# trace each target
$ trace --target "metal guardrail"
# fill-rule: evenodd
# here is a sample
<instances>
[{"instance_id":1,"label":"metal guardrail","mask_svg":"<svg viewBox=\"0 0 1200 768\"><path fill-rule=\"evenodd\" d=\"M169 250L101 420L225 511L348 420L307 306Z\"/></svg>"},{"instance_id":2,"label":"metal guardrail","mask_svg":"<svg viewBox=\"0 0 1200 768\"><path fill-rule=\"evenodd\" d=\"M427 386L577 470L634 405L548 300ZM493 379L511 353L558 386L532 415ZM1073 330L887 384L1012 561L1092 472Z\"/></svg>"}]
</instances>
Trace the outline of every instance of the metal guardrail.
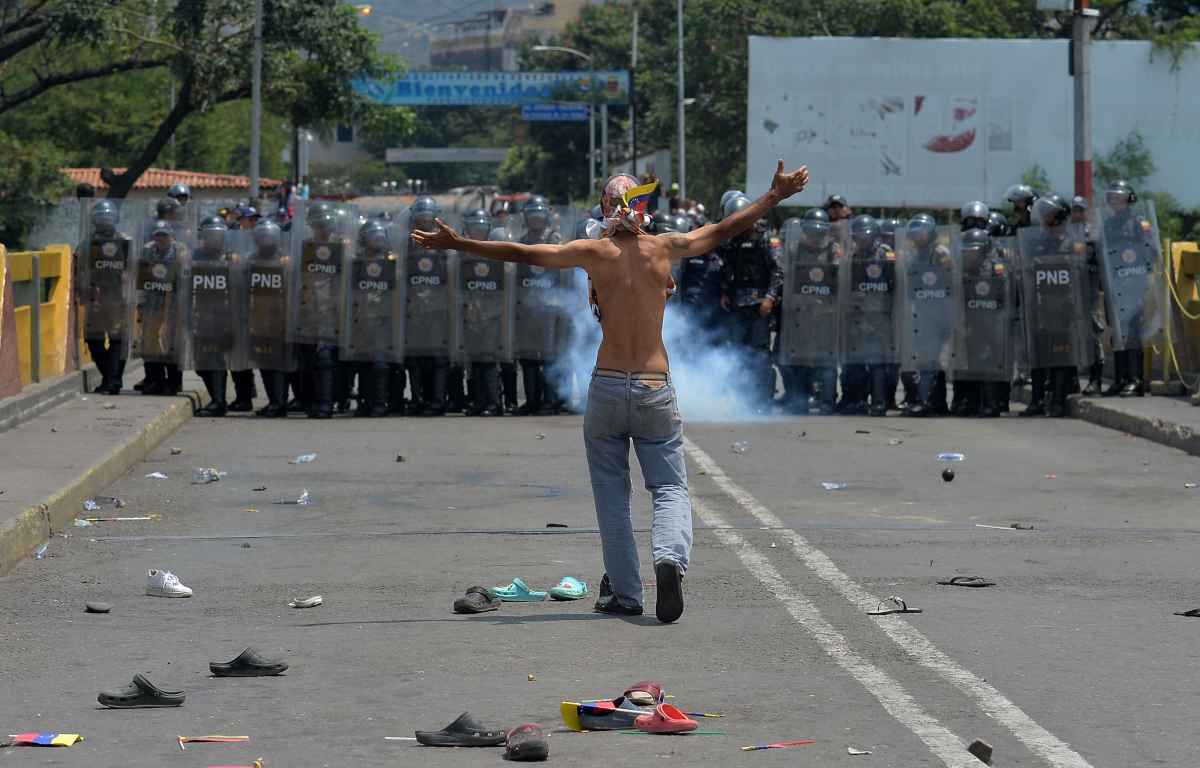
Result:
<instances>
[{"instance_id":1,"label":"metal guardrail","mask_svg":"<svg viewBox=\"0 0 1200 768\"><path fill-rule=\"evenodd\" d=\"M16 339L22 384L30 384L60 375L67 369L68 358L73 356L73 351L67 349L71 298L71 248L65 245L52 245L41 251L8 252L6 256L9 278L12 283L13 311L16 322Z\"/></svg>"}]
</instances>

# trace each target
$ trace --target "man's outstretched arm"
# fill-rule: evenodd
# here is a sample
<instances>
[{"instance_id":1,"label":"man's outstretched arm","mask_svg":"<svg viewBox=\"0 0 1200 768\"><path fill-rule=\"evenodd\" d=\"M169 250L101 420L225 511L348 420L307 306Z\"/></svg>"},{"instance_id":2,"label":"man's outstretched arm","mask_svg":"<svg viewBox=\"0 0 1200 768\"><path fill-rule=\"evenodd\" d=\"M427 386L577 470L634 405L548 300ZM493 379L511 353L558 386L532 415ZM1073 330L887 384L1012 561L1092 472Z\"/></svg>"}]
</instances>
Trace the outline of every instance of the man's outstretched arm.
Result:
<instances>
[{"instance_id":1,"label":"man's outstretched arm","mask_svg":"<svg viewBox=\"0 0 1200 768\"><path fill-rule=\"evenodd\" d=\"M669 236L672 248L672 259L681 259L705 254L714 250L720 245L747 230L783 200L802 190L808 184L809 176L807 166L802 166L795 172L785 174L783 161L779 160L770 190L746 208L716 223L704 226L689 233Z\"/></svg>"},{"instance_id":2,"label":"man's outstretched arm","mask_svg":"<svg viewBox=\"0 0 1200 768\"><path fill-rule=\"evenodd\" d=\"M423 247L433 250L453 250L472 253L494 260L526 264L555 269L587 266L594 242L586 240L576 240L566 244L545 244L529 245L504 241L480 241L461 237L438 218L436 231L431 233L417 230L412 232L412 239Z\"/></svg>"}]
</instances>

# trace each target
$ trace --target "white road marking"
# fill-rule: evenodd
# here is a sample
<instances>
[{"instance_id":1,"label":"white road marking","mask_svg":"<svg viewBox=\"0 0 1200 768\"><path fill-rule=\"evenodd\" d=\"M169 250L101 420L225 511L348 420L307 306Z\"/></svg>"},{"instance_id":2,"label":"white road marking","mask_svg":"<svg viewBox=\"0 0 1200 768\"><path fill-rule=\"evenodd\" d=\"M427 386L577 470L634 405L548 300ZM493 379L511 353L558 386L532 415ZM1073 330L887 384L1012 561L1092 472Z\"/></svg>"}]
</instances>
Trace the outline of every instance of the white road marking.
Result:
<instances>
[{"instance_id":1,"label":"white road marking","mask_svg":"<svg viewBox=\"0 0 1200 768\"><path fill-rule=\"evenodd\" d=\"M871 617L887 636L917 662L936 673L975 701L985 713L1006 727L1033 753L1051 765L1063 768L1092 768L1090 764L1067 744L1043 728L993 686L959 664L933 645L925 636L899 615ZM863 613L877 607L879 599L855 582L836 566L830 558L793 530L786 529L782 520L729 478L715 461L694 443L685 437L684 446L687 454L724 493L765 526L783 529L778 532L807 567Z\"/></svg>"},{"instance_id":2,"label":"white road marking","mask_svg":"<svg viewBox=\"0 0 1200 768\"><path fill-rule=\"evenodd\" d=\"M797 592L781 575L765 556L755 549L738 533L728 527L726 522L700 499L693 496L693 507L698 516L713 529L720 542L736 554L743 564L775 598L782 603L798 624L808 631L827 654L876 698L888 713L918 736L945 765L951 768L978 768L980 762L967 751L963 741L922 708L900 684L884 671L852 650L845 638L825 620L816 606Z\"/></svg>"}]
</instances>

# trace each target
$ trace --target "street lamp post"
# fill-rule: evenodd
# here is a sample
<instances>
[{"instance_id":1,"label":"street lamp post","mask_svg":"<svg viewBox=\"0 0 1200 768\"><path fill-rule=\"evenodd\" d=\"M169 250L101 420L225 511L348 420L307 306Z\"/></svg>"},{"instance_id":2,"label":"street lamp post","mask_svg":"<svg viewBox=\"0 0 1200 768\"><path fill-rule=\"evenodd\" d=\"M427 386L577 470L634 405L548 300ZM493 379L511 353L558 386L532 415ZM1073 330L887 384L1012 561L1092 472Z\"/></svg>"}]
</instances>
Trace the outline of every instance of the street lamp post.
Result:
<instances>
[{"instance_id":1,"label":"street lamp post","mask_svg":"<svg viewBox=\"0 0 1200 768\"><path fill-rule=\"evenodd\" d=\"M250 198L254 205L258 205L259 190L260 156L262 66L263 0L255 0L254 36L253 41L251 129L250 144Z\"/></svg>"},{"instance_id":2,"label":"street lamp post","mask_svg":"<svg viewBox=\"0 0 1200 768\"><path fill-rule=\"evenodd\" d=\"M677 39L678 43L677 62L677 120L679 155L678 166L679 199L686 199L686 167L684 95L685 91L684 52L683 0L677 0Z\"/></svg>"},{"instance_id":3,"label":"street lamp post","mask_svg":"<svg viewBox=\"0 0 1200 768\"><path fill-rule=\"evenodd\" d=\"M582 59L589 65L589 86L590 90L588 112L589 134L589 169L588 173L589 183L589 196L595 193L596 183L595 167L596 163L595 111L596 101L596 76L593 57L578 50L560 46L535 45L530 49L535 52L560 52L575 56ZM607 158L606 126L604 132L605 137L602 150Z\"/></svg>"}]
</instances>

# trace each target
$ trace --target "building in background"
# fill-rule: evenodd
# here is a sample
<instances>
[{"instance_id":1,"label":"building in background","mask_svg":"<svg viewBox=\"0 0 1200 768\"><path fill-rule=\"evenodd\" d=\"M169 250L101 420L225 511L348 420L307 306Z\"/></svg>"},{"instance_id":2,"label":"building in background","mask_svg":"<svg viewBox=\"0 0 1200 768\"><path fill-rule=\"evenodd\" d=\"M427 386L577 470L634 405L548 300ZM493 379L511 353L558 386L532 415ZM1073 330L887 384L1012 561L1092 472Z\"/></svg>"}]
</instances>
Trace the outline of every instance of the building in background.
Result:
<instances>
[{"instance_id":1,"label":"building in background","mask_svg":"<svg viewBox=\"0 0 1200 768\"><path fill-rule=\"evenodd\" d=\"M537 0L523 7L498 8L482 12L468 18L434 26L430 32L430 69L460 69L490 71L514 71L518 69L520 48L525 42L542 43L562 36L568 24L578 20L589 0Z\"/></svg>"}]
</instances>

